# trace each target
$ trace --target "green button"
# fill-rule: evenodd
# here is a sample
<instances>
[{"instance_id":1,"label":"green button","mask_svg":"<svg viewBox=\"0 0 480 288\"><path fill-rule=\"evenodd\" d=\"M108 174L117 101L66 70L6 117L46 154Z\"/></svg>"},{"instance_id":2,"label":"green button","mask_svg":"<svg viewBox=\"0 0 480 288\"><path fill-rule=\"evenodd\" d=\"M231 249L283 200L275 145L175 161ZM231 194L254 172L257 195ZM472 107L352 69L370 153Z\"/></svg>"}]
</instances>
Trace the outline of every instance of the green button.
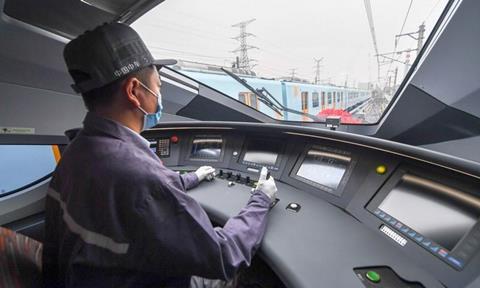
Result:
<instances>
[{"instance_id":1,"label":"green button","mask_svg":"<svg viewBox=\"0 0 480 288\"><path fill-rule=\"evenodd\" d=\"M373 271L368 271L366 274L367 279L368 279L373 282L376 283L380 282L381 278L379 274L377 272Z\"/></svg>"}]
</instances>

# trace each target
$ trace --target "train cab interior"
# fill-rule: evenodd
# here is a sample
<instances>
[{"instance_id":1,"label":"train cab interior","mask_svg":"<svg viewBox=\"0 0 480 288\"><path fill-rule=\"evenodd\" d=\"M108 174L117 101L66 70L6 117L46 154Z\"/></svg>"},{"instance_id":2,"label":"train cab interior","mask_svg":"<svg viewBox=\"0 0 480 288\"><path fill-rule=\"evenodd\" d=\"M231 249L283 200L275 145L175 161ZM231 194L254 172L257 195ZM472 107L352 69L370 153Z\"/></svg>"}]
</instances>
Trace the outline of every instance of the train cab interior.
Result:
<instances>
[{"instance_id":1,"label":"train cab interior","mask_svg":"<svg viewBox=\"0 0 480 288\"><path fill-rule=\"evenodd\" d=\"M202 37L200 27L187 29L184 23L211 23L230 16L211 7L197 13L194 6L208 4L192 3L176 9L174 0L45 0L0 0L0 258L9 258L9 247L18 248L22 261L0 262L2 277L14 270L11 280L0 278L0 286L33 287L40 282L41 247L44 236L45 199L51 176L65 149L82 124L87 111L80 95L75 93L62 55L65 44L82 33L103 23L116 21L130 25L138 30L156 56L174 60L160 69L164 112L160 124L141 133L165 166L179 173L190 172L205 164L216 168L216 178L188 192L204 208L212 222L221 226L244 207L256 183L261 167L266 166L277 184L278 198L269 214L267 231L251 269L253 273L246 273L245 287L455 287L480 288L480 57L480 2L476 0L431 1L437 14L413 60L399 65L406 68L402 82L394 72L388 72L387 86L351 84L346 80L304 81L302 76L264 77L254 68L240 65L244 55L225 65L205 65L176 57L172 48L157 47L169 35L187 35L193 48ZM360 10L372 62L368 71L379 71L398 59L394 54L380 57L372 44L372 15L380 19L375 1L347 1ZM300 1L281 1L281 9L268 0L272 15L281 10L294 10ZM257 22L245 21L231 27L233 37L239 28L251 27L262 20L257 16ZM220 35L206 33L203 37L213 48ZM250 17L230 11L231 23ZM190 55L203 58L205 63L217 56L194 54L194 48ZM143 30L145 22L154 21L156 12L165 15ZM269 28L254 33L274 34L275 26ZM420 33L395 39L419 39ZM367 114L381 106L381 111L373 118ZM404 8L418 2L405 0ZM317 1L319 12L326 1ZM340 112L332 117L326 110ZM205 1L220 5L218 1Z\"/></svg>"}]
</instances>

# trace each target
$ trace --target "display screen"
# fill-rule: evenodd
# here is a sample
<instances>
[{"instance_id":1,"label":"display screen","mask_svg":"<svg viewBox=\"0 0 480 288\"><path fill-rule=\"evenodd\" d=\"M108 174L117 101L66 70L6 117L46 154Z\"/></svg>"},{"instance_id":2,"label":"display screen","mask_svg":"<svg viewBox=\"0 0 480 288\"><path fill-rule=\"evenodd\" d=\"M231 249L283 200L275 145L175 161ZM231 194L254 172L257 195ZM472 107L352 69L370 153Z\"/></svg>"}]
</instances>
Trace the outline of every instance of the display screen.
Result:
<instances>
[{"instance_id":1,"label":"display screen","mask_svg":"<svg viewBox=\"0 0 480 288\"><path fill-rule=\"evenodd\" d=\"M332 189L337 189L340 183L342 178L346 171L348 166L351 161L351 158L347 156L329 152L316 149L309 150L297 172L297 176L308 180L320 185L328 187Z\"/></svg>"},{"instance_id":2,"label":"display screen","mask_svg":"<svg viewBox=\"0 0 480 288\"><path fill-rule=\"evenodd\" d=\"M222 149L223 141L222 137L214 137L198 136L193 139L192 143L192 147L190 157L190 159L197 160L215 160L220 159Z\"/></svg>"},{"instance_id":3,"label":"display screen","mask_svg":"<svg viewBox=\"0 0 480 288\"><path fill-rule=\"evenodd\" d=\"M266 140L260 139L256 139L249 142L247 146L246 151L243 157L243 161L257 164L271 166L275 166L278 157L280 146L277 142Z\"/></svg>"},{"instance_id":4,"label":"display screen","mask_svg":"<svg viewBox=\"0 0 480 288\"><path fill-rule=\"evenodd\" d=\"M478 220L480 216L480 199L464 192L436 182L412 175L404 174L399 182L380 204L378 208L415 230L419 233L441 245L447 249L452 250L463 236L469 231Z\"/></svg>"}]
</instances>

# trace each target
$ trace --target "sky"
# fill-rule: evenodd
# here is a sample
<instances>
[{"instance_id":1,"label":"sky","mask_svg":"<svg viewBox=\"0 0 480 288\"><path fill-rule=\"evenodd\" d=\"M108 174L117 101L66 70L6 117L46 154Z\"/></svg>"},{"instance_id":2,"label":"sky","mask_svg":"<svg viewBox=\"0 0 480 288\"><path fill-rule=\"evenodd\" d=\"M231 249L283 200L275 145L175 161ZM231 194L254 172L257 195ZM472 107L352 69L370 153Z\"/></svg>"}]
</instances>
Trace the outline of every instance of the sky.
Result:
<instances>
[{"instance_id":1,"label":"sky","mask_svg":"<svg viewBox=\"0 0 480 288\"><path fill-rule=\"evenodd\" d=\"M297 0L293 1L279 0L166 0L136 21L132 27L138 31L156 58L171 58L219 65L230 66L236 55L232 51L239 47L239 42L232 38L239 34L239 28L232 27L233 24L250 19L257 19L247 26L247 32L256 35L247 38L247 43L258 48L249 50L249 58L257 60L256 65L253 69L258 75L266 77L291 76L291 69L295 69L295 75L312 82L315 76L315 59L322 58L320 76L321 81L342 85L356 86L359 82L374 82L378 79L377 62L365 6L364 0ZM418 31L418 26L425 22L427 37L434 26L448 1L444 0L370 0L379 54L391 52L395 49L395 34L405 33ZM398 84L405 73L405 65L387 62L380 71L381 82L386 83L387 70L392 72L398 66ZM416 48L417 41L409 37L400 37L396 51ZM406 53L397 56L400 61L405 61ZM412 51L410 63L414 60L416 53Z\"/></svg>"}]
</instances>

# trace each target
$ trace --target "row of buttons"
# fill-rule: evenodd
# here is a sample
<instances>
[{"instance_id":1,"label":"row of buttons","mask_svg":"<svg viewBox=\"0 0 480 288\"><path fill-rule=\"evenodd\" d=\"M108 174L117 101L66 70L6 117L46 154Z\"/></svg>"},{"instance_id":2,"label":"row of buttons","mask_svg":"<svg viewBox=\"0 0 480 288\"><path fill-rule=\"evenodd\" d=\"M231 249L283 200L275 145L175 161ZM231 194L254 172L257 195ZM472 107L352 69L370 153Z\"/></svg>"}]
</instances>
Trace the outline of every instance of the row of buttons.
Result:
<instances>
[{"instance_id":1,"label":"row of buttons","mask_svg":"<svg viewBox=\"0 0 480 288\"><path fill-rule=\"evenodd\" d=\"M238 173L234 175L233 172L228 172L230 171L225 172L221 168L216 175L218 177L222 179L231 180L232 183L236 182L237 183L246 185L251 187L255 187L257 183L256 180L252 180L249 176L241 177L243 176L239 173Z\"/></svg>"},{"instance_id":2,"label":"row of buttons","mask_svg":"<svg viewBox=\"0 0 480 288\"><path fill-rule=\"evenodd\" d=\"M221 169L220 169L218 174L216 174L216 177L227 180L235 180L233 181L229 181L227 185L229 186L227 187L232 187L237 183L246 185L251 187L255 187L257 185L257 181L256 180L252 180L249 176L241 177L243 176L239 173L238 173L234 175L233 172L226 172ZM295 212L299 212L301 208L300 204L291 202L287 205L285 209ZM271 207L273 207L281 200L277 198L276 198L272 203ZM256 188L252 188L250 193L254 193L255 189ZM270 173L267 174L267 180L270 176Z\"/></svg>"},{"instance_id":3,"label":"row of buttons","mask_svg":"<svg viewBox=\"0 0 480 288\"><path fill-rule=\"evenodd\" d=\"M389 215L377 208L374 212L375 215L398 230L399 231L425 248L441 259L452 265L457 268L463 268L465 262L449 254L447 250L425 237L419 233L408 227L403 224Z\"/></svg>"}]
</instances>

